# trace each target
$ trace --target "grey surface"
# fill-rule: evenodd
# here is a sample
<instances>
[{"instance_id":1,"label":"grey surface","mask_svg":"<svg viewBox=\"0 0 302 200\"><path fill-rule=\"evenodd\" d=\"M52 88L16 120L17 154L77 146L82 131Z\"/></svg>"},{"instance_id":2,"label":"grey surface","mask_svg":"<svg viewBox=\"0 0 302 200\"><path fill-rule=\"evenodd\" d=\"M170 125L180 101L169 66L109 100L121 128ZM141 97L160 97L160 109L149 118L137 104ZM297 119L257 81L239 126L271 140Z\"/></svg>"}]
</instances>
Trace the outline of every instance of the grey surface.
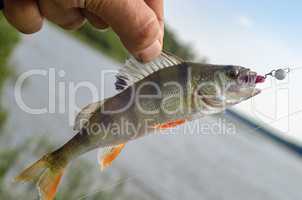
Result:
<instances>
[{"instance_id":1,"label":"grey surface","mask_svg":"<svg viewBox=\"0 0 302 200\"><path fill-rule=\"evenodd\" d=\"M235 125L235 133L223 135L220 131L203 132L199 129L189 130L189 127L195 126L199 123L213 126L220 122L220 116L207 117L198 121L176 129L167 134L149 136L127 144L120 157L114 162L113 166L101 174L96 166L94 171L87 172L96 180L95 189L114 190L121 182L126 184L127 190L139 199L157 199L182 200L186 199L227 200L257 199L272 200L302 200L301 184L302 178L302 161L297 155L260 134L258 129L254 129L247 125L227 115L224 122L225 125ZM80 43L59 32L51 27L45 26L43 32L24 39L12 58L12 64L16 65L18 73L34 68L45 69L52 67L65 70L66 74L64 81L75 81L88 80L99 85L99 72L103 69L111 69L118 65ZM45 114L36 116L25 113L17 106L12 91L13 81L6 88L5 103L10 112L7 128L15 137L11 141L12 145L17 145L21 141L34 134L47 136L50 142L61 144L68 140L72 134L67 114ZM47 91L48 83L38 78L30 79L24 89L24 98L35 107L46 105L48 100ZM89 94L85 91L81 91L77 99L78 103L83 106L91 101ZM113 75L106 78L107 95L114 95L113 84ZM19 165L27 164L38 158L24 159ZM85 157L95 162L95 151ZM121 179L117 178L117 174L124 174ZM108 176L106 182L101 180ZM72 165L77 166L77 160ZM89 197L89 188L87 192Z\"/></svg>"}]
</instances>

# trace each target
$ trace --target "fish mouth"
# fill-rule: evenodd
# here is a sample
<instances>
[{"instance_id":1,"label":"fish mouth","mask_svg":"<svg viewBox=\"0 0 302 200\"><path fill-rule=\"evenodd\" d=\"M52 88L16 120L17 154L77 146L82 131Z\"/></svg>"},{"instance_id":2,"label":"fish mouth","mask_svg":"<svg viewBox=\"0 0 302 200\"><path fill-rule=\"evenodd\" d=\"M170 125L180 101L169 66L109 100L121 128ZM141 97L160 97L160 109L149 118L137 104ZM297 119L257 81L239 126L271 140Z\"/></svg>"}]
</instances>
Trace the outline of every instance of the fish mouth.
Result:
<instances>
[{"instance_id":1,"label":"fish mouth","mask_svg":"<svg viewBox=\"0 0 302 200\"><path fill-rule=\"evenodd\" d=\"M256 88L256 85L265 81L265 77L262 76L257 74L257 73L246 68L242 68L239 72L237 78L236 84L231 86L229 89L229 91L241 96L245 96L249 98L258 95L261 91L261 90Z\"/></svg>"},{"instance_id":2,"label":"fish mouth","mask_svg":"<svg viewBox=\"0 0 302 200\"><path fill-rule=\"evenodd\" d=\"M251 69L242 69L239 73L237 81L241 84L250 86L254 86L255 84L262 83L265 81L265 77L261 75L259 75L255 72L250 70Z\"/></svg>"}]
</instances>

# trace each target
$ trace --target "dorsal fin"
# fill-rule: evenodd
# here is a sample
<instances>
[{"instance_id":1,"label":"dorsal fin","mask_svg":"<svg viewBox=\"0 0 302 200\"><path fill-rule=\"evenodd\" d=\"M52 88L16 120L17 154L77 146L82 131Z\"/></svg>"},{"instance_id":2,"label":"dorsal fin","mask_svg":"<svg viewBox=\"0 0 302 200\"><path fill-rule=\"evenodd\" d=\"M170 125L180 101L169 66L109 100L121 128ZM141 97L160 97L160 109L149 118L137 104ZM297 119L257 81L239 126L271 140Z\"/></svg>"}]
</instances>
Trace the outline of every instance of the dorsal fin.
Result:
<instances>
[{"instance_id":1,"label":"dorsal fin","mask_svg":"<svg viewBox=\"0 0 302 200\"><path fill-rule=\"evenodd\" d=\"M73 130L76 131L80 131L88 122L90 118L103 104L105 100L103 100L98 102L92 103L84 107L77 115L75 119Z\"/></svg>"},{"instance_id":2,"label":"dorsal fin","mask_svg":"<svg viewBox=\"0 0 302 200\"><path fill-rule=\"evenodd\" d=\"M150 62L145 64L138 61L133 57L130 57L126 62L124 67L120 69L118 74L116 77L117 79L115 83L115 86L117 90L123 90L130 86L136 82L150 75L151 74L164 68L174 66L183 63L184 61L176 56L170 53L163 51L160 56L154 60Z\"/></svg>"}]
</instances>

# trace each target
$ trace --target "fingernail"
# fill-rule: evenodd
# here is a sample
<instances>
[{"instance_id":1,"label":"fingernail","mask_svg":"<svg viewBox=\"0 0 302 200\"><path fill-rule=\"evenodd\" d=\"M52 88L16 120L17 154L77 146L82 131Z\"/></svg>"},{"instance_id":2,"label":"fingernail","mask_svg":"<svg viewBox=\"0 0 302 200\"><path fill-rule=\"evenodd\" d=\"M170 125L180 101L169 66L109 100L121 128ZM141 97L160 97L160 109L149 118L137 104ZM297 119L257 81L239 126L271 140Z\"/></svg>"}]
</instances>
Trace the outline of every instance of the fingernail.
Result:
<instances>
[{"instance_id":1,"label":"fingernail","mask_svg":"<svg viewBox=\"0 0 302 200\"><path fill-rule=\"evenodd\" d=\"M162 46L158 40L155 41L155 42L148 47L141 51L135 54L136 57L141 61L147 63L145 62L149 62L156 58L156 57L160 55L162 48Z\"/></svg>"}]
</instances>

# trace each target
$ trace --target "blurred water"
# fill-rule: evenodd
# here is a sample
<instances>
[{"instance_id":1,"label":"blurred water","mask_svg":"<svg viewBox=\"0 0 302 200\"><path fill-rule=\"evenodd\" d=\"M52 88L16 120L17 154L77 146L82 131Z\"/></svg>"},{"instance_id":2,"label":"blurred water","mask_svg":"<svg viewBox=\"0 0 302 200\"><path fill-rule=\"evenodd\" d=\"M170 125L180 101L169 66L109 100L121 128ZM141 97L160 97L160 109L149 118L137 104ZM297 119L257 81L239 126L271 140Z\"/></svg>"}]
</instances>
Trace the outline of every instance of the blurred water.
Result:
<instances>
[{"instance_id":1,"label":"blurred water","mask_svg":"<svg viewBox=\"0 0 302 200\"><path fill-rule=\"evenodd\" d=\"M238 121L231 116L225 115L226 124L234 124L236 128L235 134L228 135L214 134L204 134L199 130L189 133L187 128L192 124L175 129L175 134L167 134L150 136L128 143L121 155L114 163L112 167L101 174L96 166L94 171L88 171L96 179L102 179L102 177L110 177L105 184L102 180L96 187L114 191L116 185L125 181L127 190L140 199L208 199L219 199L240 200L245 199L300 200L302 196L301 190L302 170L302 163L300 158L288 150L270 140L248 125ZM11 63L16 66L18 74L31 69L48 69L52 67L58 71L64 69L66 76L58 78L56 83L73 81L77 83L81 81L92 81L97 87L101 85L100 76L101 70L108 69L115 69L119 64L114 62L95 51L50 26L46 25L41 33L24 37L23 42L19 45L12 58ZM67 141L72 135L72 128L69 124L68 114L47 114L37 115L27 114L18 107L14 97L13 88L15 81L11 81L6 88L4 102L10 114L6 129L13 138L12 145L16 145L30 136L43 135L47 137L50 143L61 144ZM28 104L36 108L40 108L48 104L48 84L47 79L36 76L28 80L23 90L23 97ZM77 103L82 106L91 102L91 96L87 90L83 89L77 95ZM114 79L112 74L107 76L105 81L107 96L115 93L113 85ZM219 124L222 116L212 116L200 120L199 123ZM97 153L93 152L86 157L94 162ZM122 173L126 174L122 180L118 179L113 175ZM27 164L38 158L31 158L26 160ZM56 100L60 96L56 91ZM64 104L68 106L68 98ZM59 107L58 101L55 107ZM76 160L73 165L77 164Z\"/></svg>"}]
</instances>

